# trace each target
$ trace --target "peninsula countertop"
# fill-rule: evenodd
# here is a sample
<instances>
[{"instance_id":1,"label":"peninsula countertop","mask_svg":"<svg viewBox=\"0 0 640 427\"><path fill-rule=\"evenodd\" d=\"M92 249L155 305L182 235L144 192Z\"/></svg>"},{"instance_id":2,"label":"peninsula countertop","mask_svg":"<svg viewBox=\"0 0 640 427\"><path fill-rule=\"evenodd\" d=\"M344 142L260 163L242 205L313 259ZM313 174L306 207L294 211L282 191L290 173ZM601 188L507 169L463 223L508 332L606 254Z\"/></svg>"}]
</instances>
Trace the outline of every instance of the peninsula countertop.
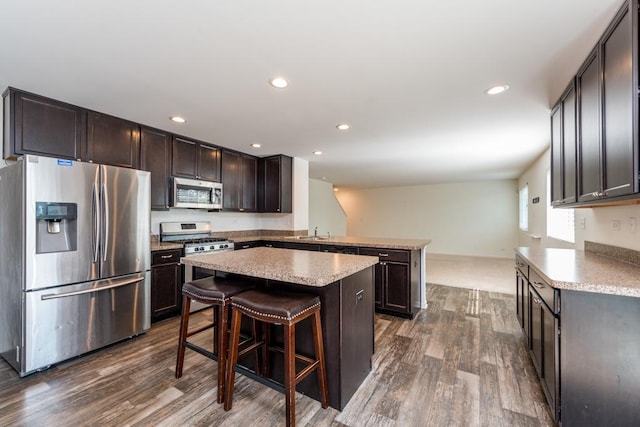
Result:
<instances>
[{"instance_id":1,"label":"peninsula countertop","mask_svg":"<svg viewBox=\"0 0 640 427\"><path fill-rule=\"evenodd\" d=\"M431 239L415 239L393 238L368 237L350 236L330 236L322 235L317 237L311 236L268 236L255 237L257 236L228 237L236 243L259 240L263 240L285 242L294 242L323 245L339 245L344 246L367 247L390 249L415 250L419 250L425 247L431 243Z\"/></svg>"},{"instance_id":2,"label":"peninsula countertop","mask_svg":"<svg viewBox=\"0 0 640 427\"><path fill-rule=\"evenodd\" d=\"M640 297L640 267L587 251L568 249L562 249L519 247L515 252L525 259L536 272L554 288L579 291L634 297Z\"/></svg>"},{"instance_id":3,"label":"peninsula countertop","mask_svg":"<svg viewBox=\"0 0 640 427\"><path fill-rule=\"evenodd\" d=\"M378 257L343 254L263 247L257 247L238 251L229 251L209 253L181 258L181 264L272 280L311 286L321 287L337 281L378 263Z\"/></svg>"}]
</instances>

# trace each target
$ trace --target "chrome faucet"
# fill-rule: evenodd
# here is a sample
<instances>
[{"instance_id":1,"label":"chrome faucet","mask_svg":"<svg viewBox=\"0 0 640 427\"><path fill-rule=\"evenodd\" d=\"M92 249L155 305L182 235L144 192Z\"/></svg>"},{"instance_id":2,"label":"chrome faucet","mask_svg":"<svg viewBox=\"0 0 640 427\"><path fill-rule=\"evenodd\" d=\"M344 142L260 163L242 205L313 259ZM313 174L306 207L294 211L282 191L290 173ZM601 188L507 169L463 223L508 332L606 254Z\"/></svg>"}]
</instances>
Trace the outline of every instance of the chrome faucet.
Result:
<instances>
[{"instance_id":1,"label":"chrome faucet","mask_svg":"<svg viewBox=\"0 0 640 427\"><path fill-rule=\"evenodd\" d=\"M314 232L314 237L317 237L318 235L318 228L316 225Z\"/></svg>"}]
</instances>

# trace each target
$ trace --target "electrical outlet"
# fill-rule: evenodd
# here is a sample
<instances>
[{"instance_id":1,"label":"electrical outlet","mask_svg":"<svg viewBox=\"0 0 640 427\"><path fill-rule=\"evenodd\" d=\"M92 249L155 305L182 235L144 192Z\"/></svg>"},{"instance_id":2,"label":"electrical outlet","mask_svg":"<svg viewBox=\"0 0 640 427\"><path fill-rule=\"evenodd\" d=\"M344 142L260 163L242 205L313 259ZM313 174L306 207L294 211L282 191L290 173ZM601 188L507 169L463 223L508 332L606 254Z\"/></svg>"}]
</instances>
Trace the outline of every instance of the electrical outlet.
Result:
<instances>
[{"instance_id":1,"label":"electrical outlet","mask_svg":"<svg viewBox=\"0 0 640 427\"><path fill-rule=\"evenodd\" d=\"M580 229L585 230L586 228L586 218L582 217L583 218L579 218L578 223Z\"/></svg>"},{"instance_id":2,"label":"electrical outlet","mask_svg":"<svg viewBox=\"0 0 640 427\"><path fill-rule=\"evenodd\" d=\"M621 223L620 220L613 220L612 223L612 229L615 231L620 231L621 227Z\"/></svg>"},{"instance_id":3,"label":"electrical outlet","mask_svg":"<svg viewBox=\"0 0 640 427\"><path fill-rule=\"evenodd\" d=\"M631 234L636 232L637 225L637 221L635 217L630 217L629 220L629 226Z\"/></svg>"}]
</instances>

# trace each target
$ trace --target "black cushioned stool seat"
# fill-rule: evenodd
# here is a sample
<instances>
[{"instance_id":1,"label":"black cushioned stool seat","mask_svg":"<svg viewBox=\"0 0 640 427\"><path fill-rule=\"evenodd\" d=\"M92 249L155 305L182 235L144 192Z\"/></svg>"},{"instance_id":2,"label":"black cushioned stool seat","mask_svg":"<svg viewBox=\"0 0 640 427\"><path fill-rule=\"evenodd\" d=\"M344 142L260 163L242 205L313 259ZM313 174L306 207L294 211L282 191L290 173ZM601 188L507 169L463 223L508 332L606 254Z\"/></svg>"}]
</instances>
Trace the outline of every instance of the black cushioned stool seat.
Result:
<instances>
[{"instance_id":1,"label":"black cushioned stool seat","mask_svg":"<svg viewBox=\"0 0 640 427\"><path fill-rule=\"evenodd\" d=\"M225 394L224 390L226 382L226 366L228 347L228 323L230 298L255 287L254 282L237 278L225 278L212 276L184 283L182 289L183 301L181 319L178 351L175 372L175 378L181 378L183 369L185 348L189 348L207 357L218 361L217 401L222 404ZM214 320L199 328L189 331L189 319L192 300L200 303L212 305L214 310ZM214 351L211 352L189 341L188 338L213 327L214 337L213 335ZM257 367L259 363L257 350L255 350ZM253 338L255 342L256 331L254 322Z\"/></svg>"},{"instance_id":2,"label":"black cushioned stool seat","mask_svg":"<svg viewBox=\"0 0 640 427\"><path fill-rule=\"evenodd\" d=\"M328 408L328 393L321 323L320 313L321 303L317 296L308 294L279 291L271 289L267 290L250 290L231 297L231 309L232 313L231 330L229 349L229 360L227 368L227 382L224 409L229 411L232 407L235 373L234 368L237 362L241 319L243 315L268 324L282 325L284 329L284 349L273 348L269 344L269 327L265 328L265 336L262 342L256 342L254 346L262 346L265 359L265 375L268 376L268 352L282 350L284 354L284 382L286 405L286 426L295 426L295 387L298 382L314 371L317 371L322 408ZM299 322L313 315L312 324L312 329L315 351L315 360L295 353L295 325ZM296 359L307 364L300 372L296 374Z\"/></svg>"}]
</instances>

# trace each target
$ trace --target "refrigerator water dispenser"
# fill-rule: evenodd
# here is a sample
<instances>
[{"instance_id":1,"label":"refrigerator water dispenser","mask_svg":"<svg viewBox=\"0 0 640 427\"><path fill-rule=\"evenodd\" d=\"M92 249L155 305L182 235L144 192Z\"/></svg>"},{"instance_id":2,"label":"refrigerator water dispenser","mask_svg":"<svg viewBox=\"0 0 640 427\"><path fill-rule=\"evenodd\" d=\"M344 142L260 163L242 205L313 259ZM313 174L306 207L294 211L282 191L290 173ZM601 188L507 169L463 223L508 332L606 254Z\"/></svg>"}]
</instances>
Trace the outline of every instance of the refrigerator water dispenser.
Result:
<instances>
[{"instance_id":1,"label":"refrigerator water dispenser","mask_svg":"<svg viewBox=\"0 0 640 427\"><path fill-rule=\"evenodd\" d=\"M46 253L72 251L77 250L77 203L62 203L36 202L36 253Z\"/></svg>"}]
</instances>

